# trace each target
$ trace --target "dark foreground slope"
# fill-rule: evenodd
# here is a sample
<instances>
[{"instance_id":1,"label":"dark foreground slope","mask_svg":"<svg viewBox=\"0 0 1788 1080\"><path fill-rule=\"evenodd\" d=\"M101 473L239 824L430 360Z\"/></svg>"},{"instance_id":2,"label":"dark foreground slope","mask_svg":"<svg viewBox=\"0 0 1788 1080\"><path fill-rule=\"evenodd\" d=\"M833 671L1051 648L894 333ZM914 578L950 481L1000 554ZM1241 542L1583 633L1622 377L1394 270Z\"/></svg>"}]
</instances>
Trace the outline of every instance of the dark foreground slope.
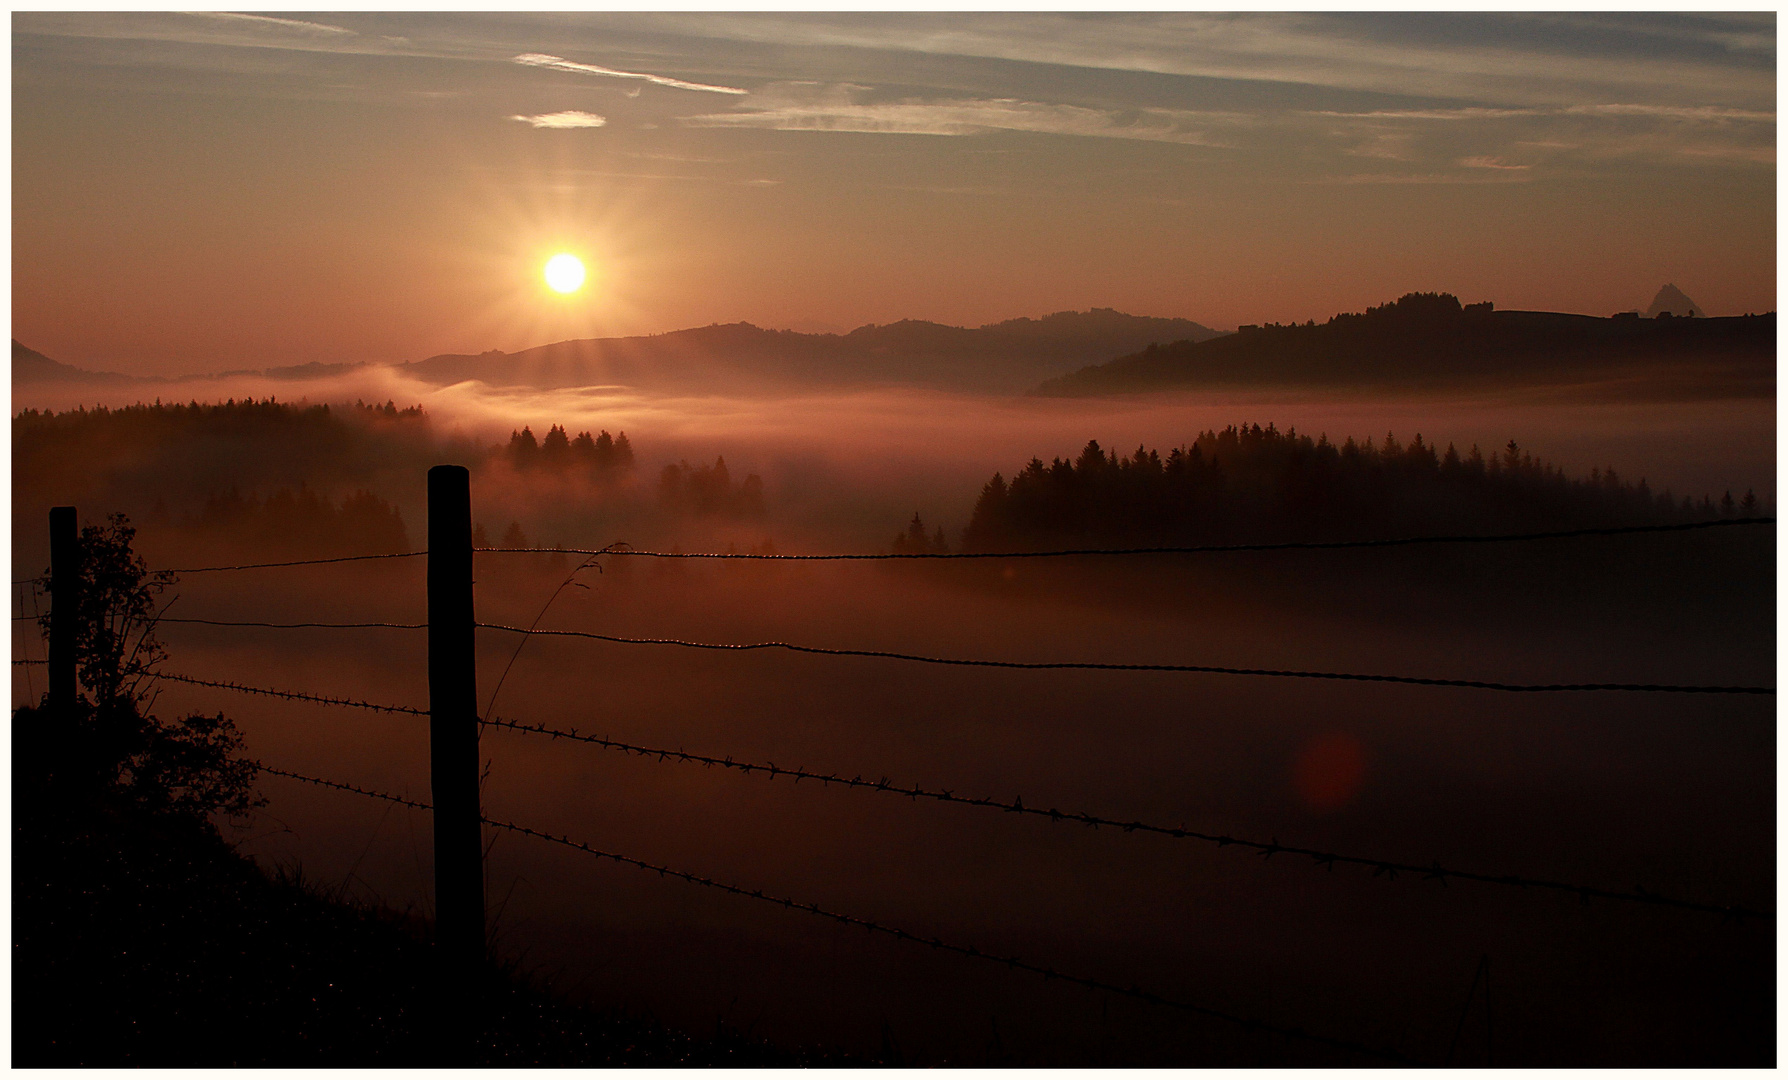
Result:
<instances>
[{"instance_id":1,"label":"dark foreground slope","mask_svg":"<svg viewBox=\"0 0 1788 1080\"><path fill-rule=\"evenodd\" d=\"M120 799L66 799L44 776L27 774L36 757L15 757L13 855L13 1065L25 1067L566 1066L788 1066L853 1063L833 1055L779 1048L724 1032L695 1039L647 1019L574 1007L510 972L491 972L472 993L471 1020L442 1025L431 955L418 920L336 901L297 874L270 879L211 832L131 808ZM37 709L14 713L15 746L43 742L20 734L45 724Z\"/></svg>"},{"instance_id":2,"label":"dark foreground slope","mask_svg":"<svg viewBox=\"0 0 1788 1080\"><path fill-rule=\"evenodd\" d=\"M1245 326L1236 334L1201 342L1185 341L1154 347L1042 383L1039 395L1070 397L1212 388L1301 387L1430 390L1539 386L1588 382L1629 384L1616 390L1626 396L1689 398L1774 395L1775 315L1704 319L1601 318L1549 312L1493 311L1488 304L1463 306L1448 294L1410 294L1364 313L1338 315L1323 324Z\"/></svg>"}]
</instances>

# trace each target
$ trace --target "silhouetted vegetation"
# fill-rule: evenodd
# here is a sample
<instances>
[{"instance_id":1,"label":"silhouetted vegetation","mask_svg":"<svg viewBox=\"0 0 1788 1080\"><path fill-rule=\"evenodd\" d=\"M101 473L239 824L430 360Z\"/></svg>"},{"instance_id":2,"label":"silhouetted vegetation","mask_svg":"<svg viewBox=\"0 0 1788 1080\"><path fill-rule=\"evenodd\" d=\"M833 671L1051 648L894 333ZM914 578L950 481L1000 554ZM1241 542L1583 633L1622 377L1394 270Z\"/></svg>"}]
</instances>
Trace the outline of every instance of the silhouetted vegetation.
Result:
<instances>
[{"instance_id":1,"label":"silhouetted vegetation","mask_svg":"<svg viewBox=\"0 0 1788 1080\"><path fill-rule=\"evenodd\" d=\"M153 532L198 518L211 500L231 501L231 492L262 493L272 500L282 488L340 498L358 489L378 490L393 472L422 474L445 450L475 465L484 451L466 441L439 440L421 407L399 408L394 404L334 406L268 401L232 400L215 404L158 402L118 408L77 409L59 413L26 409L15 416L12 431L15 515L35 515L53 504L89 505L129 513Z\"/></svg>"},{"instance_id":2,"label":"silhouetted vegetation","mask_svg":"<svg viewBox=\"0 0 1788 1080\"><path fill-rule=\"evenodd\" d=\"M79 573L73 581L44 580L54 604L72 606L78 699L65 714L14 725L14 752L54 765L28 776L45 787L25 794L27 798L90 799L103 797L153 815L177 818L208 831L213 813L241 814L262 803L253 790L256 767L238 757L243 739L230 719L197 713L167 722L152 714L153 670L166 656L155 632L158 596L173 583L168 572L150 572L131 547L135 531L123 515L114 515L107 523L82 528ZM50 616L44 615L39 626L47 636Z\"/></svg>"},{"instance_id":3,"label":"silhouetted vegetation","mask_svg":"<svg viewBox=\"0 0 1788 1080\"><path fill-rule=\"evenodd\" d=\"M665 467L660 476L659 490L661 505L667 509L705 516L744 518L762 516L764 509L762 479L750 473L735 487L723 457L717 457L713 466L693 466L685 460Z\"/></svg>"},{"instance_id":4,"label":"silhouetted vegetation","mask_svg":"<svg viewBox=\"0 0 1788 1080\"><path fill-rule=\"evenodd\" d=\"M1031 461L1008 481L998 473L985 485L963 538L966 551L1096 545L1113 546L1179 545L1371 538L1456 532L1487 533L1697 520L1738 513L1729 495L1720 503L1652 492L1643 478L1631 483L1609 466L1579 480L1521 450L1514 441L1488 456L1474 446L1462 455L1452 444L1441 450L1417 435L1406 445L1388 433L1380 443L1347 439L1342 444L1256 424L1209 431L1164 456L1140 446L1128 457L1090 442L1075 460ZM1747 492L1745 505L1755 511L1757 498Z\"/></svg>"},{"instance_id":5,"label":"silhouetted vegetation","mask_svg":"<svg viewBox=\"0 0 1788 1080\"><path fill-rule=\"evenodd\" d=\"M201 514L185 524L206 534L208 544L237 545L273 556L299 558L409 551L408 533L399 510L362 489L344 497L338 505L302 485L295 491L282 487L263 500L251 494L246 496L234 490L208 500Z\"/></svg>"},{"instance_id":6,"label":"silhouetted vegetation","mask_svg":"<svg viewBox=\"0 0 1788 1080\"><path fill-rule=\"evenodd\" d=\"M937 528L934 535L928 536L925 526L919 514L915 512L914 516L905 531L896 535L891 546L891 551L896 554L908 554L947 553L949 549L942 525Z\"/></svg>"},{"instance_id":7,"label":"silhouetted vegetation","mask_svg":"<svg viewBox=\"0 0 1788 1080\"><path fill-rule=\"evenodd\" d=\"M562 474L575 470L589 475L604 476L614 470L630 469L634 463L633 449L625 431L613 437L605 429L593 438L588 431L582 432L574 439L569 438L566 428L552 424L543 440L537 440L529 427L513 432L504 452L506 460L517 470L540 470Z\"/></svg>"}]
</instances>

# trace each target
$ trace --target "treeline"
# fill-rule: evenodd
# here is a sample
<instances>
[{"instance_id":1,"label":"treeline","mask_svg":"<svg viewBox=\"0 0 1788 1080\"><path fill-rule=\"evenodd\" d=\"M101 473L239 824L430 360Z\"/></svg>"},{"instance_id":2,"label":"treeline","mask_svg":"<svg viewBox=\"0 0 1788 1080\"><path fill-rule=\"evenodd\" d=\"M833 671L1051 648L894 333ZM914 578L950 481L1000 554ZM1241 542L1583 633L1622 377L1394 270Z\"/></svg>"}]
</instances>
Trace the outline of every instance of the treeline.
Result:
<instances>
[{"instance_id":1,"label":"treeline","mask_svg":"<svg viewBox=\"0 0 1788 1080\"><path fill-rule=\"evenodd\" d=\"M293 557L332 557L342 555L395 553L411 550L406 528L399 510L364 489L342 497L339 504L301 485L297 490L282 487L263 499L253 494L245 495L234 489L209 499L199 515L183 524L204 534L204 542Z\"/></svg>"},{"instance_id":2,"label":"treeline","mask_svg":"<svg viewBox=\"0 0 1788 1080\"><path fill-rule=\"evenodd\" d=\"M503 452L505 459L518 470L542 470L563 473L575 470L599 474L632 468L634 461L633 449L625 431L613 437L605 429L593 437L587 430L571 438L564 427L554 424L543 439L537 440L529 427L513 432Z\"/></svg>"},{"instance_id":3,"label":"treeline","mask_svg":"<svg viewBox=\"0 0 1788 1080\"><path fill-rule=\"evenodd\" d=\"M124 511L141 520L158 498L184 512L198 509L206 498L234 487L264 492L302 485L339 492L361 487L375 490L390 473L420 472L437 461L439 444L422 407L399 408L395 403L338 405L279 402L271 398L204 403L157 402L116 408L75 409L57 413L26 408L13 418L14 513L56 504L89 505Z\"/></svg>"},{"instance_id":4,"label":"treeline","mask_svg":"<svg viewBox=\"0 0 1788 1080\"><path fill-rule=\"evenodd\" d=\"M271 397L263 400L231 398L219 403L153 401L114 408L99 405L91 410L81 407L61 412L25 408L14 417L14 439L43 439L59 435L110 439L151 436L161 438L197 430L212 434L251 432L263 436L272 431L286 431L329 427L342 413L359 420L425 424L427 419L421 405L399 409L392 400L382 406L358 400L351 406L280 402Z\"/></svg>"},{"instance_id":5,"label":"treeline","mask_svg":"<svg viewBox=\"0 0 1788 1080\"><path fill-rule=\"evenodd\" d=\"M1388 433L1383 442L1332 441L1254 424L1207 432L1165 455L1140 447L1128 457L1090 442L1075 460L1031 461L1008 481L998 473L985 485L963 537L964 551L989 551L1066 546L1141 546L1336 540L1459 532L1489 533L1673 522L1756 513L1756 496L1690 499L1652 490L1643 478L1631 483L1610 467L1577 479L1521 450L1514 441L1488 456L1474 446L1463 455L1450 443L1443 452L1417 434L1407 445ZM895 549L935 549L916 520Z\"/></svg>"},{"instance_id":6,"label":"treeline","mask_svg":"<svg viewBox=\"0 0 1788 1080\"><path fill-rule=\"evenodd\" d=\"M735 486L723 457L718 457L713 466L693 466L686 460L665 466L660 475L659 496L661 506L668 511L707 516L738 518L760 517L764 511L763 482L757 474L749 474Z\"/></svg>"}]
</instances>

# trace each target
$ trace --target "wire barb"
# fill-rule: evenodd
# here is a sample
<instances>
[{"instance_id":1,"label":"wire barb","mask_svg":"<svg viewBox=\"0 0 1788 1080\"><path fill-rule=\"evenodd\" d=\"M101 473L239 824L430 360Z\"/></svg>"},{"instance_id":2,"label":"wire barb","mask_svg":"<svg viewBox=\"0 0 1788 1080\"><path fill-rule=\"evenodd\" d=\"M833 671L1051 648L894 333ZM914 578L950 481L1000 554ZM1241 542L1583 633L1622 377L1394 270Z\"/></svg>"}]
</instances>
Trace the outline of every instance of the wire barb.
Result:
<instances>
[{"instance_id":1,"label":"wire barb","mask_svg":"<svg viewBox=\"0 0 1788 1080\"><path fill-rule=\"evenodd\" d=\"M252 686L231 681L211 680L158 671L146 673L149 678L229 690L241 693L393 713L428 716L430 710L404 706L374 703L360 700L319 695L302 692Z\"/></svg>"}]
</instances>

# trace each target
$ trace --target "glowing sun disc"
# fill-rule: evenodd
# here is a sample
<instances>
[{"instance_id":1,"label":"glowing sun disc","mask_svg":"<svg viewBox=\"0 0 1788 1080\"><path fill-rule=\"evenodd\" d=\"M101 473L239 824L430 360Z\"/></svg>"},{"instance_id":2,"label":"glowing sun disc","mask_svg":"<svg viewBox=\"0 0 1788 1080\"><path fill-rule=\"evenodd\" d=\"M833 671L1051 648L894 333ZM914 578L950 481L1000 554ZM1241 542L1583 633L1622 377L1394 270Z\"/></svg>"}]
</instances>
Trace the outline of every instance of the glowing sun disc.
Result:
<instances>
[{"instance_id":1,"label":"glowing sun disc","mask_svg":"<svg viewBox=\"0 0 1788 1080\"><path fill-rule=\"evenodd\" d=\"M560 293L571 293L581 287L585 280L586 274L585 267L578 258L568 253L554 255L545 265L544 276L549 287Z\"/></svg>"}]
</instances>

